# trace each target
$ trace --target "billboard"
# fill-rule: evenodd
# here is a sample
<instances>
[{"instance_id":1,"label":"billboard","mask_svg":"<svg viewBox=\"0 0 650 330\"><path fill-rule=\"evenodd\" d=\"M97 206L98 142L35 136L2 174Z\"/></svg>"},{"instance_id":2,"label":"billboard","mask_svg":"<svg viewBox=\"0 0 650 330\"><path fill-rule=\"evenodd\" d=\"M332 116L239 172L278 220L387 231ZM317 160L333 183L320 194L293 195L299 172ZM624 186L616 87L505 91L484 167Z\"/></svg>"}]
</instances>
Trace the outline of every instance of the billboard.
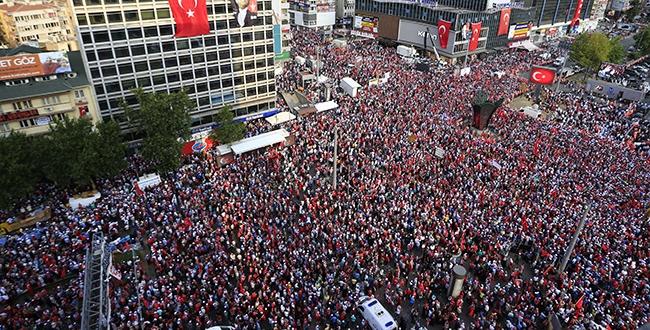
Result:
<instances>
[{"instance_id":1,"label":"billboard","mask_svg":"<svg viewBox=\"0 0 650 330\"><path fill-rule=\"evenodd\" d=\"M17 79L29 77L45 76L60 73L71 72L71 68L67 53L63 52L45 52L34 54L23 54L14 56L0 57L0 81Z\"/></svg>"},{"instance_id":2,"label":"billboard","mask_svg":"<svg viewBox=\"0 0 650 330\"><path fill-rule=\"evenodd\" d=\"M442 48L438 37L438 30L437 26L424 24L422 23L411 21L401 19L399 23L398 42L413 45L424 49L426 44L426 50L433 50L434 47L440 50L453 49L453 42L448 42L447 48ZM455 40L456 36L456 31L449 31L448 38L450 40Z\"/></svg>"},{"instance_id":3,"label":"billboard","mask_svg":"<svg viewBox=\"0 0 650 330\"><path fill-rule=\"evenodd\" d=\"M518 23L510 26L508 35L508 39L519 40L528 38L532 25L531 23Z\"/></svg>"},{"instance_id":4,"label":"billboard","mask_svg":"<svg viewBox=\"0 0 650 330\"><path fill-rule=\"evenodd\" d=\"M237 22L239 27L251 26L254 25L257 19L258 11L257 4L257 0L231 0L231 7L234 17Z\"/></svg>"},{"instance_id":5,"label":"billboard","mask_svg":"<svg viewBox=\"0 0 650 330\"><path fill-rule=\"evenodd\" d=\"M358 16L358 15L354 17L353 30L351 33L353 35L375 39L378 35L378 23L379 19L376 17Z\"/></svg>"}]
</instances>

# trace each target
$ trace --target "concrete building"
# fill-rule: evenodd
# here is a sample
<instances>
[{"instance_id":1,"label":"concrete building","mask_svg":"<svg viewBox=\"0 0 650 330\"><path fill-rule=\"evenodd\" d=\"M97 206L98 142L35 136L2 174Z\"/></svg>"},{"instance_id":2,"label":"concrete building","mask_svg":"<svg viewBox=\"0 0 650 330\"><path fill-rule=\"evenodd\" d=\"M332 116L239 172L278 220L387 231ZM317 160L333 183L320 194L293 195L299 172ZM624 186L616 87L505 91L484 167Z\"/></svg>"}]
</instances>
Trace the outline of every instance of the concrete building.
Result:
<instances>
[{"instance_id":1,"label":"concrete building","mask_svg":"<svg viewBox=\"0 0 650 330\"><path fill-rule=\"evenodd\" d=\"M142 137L129 131L130 124L120 105L122 99L137 109L137 101L131 90L139 86L146 91L173 92L185 89L192 100L196 102L196 108L191 114L193 131L198 131L213 126L213 115L226 105L231 105L236 117L274 107L275 101L273 16L271 1L257 1L258 13L251 26L240 27L230 4L221 0L207 0L207 8L210 31L207 35L189 38L174 37L175 27L167 1L105 0L73 0L73 7L84 58L88 64L90 78L95 89L100 114L103 119L112 118L120 123L129 140L137 140Z\"/></svg>"},{"instance_id":2,"label":"concrete building","mask_svg":"<svg viewBox=\"0 0 650 330\"><path fill-rule=\"evenodd\" d=\"M289 41L291 38L291 31L289 21L289 10L290 6L288 0L272 0L274 32L274 51L276 55L276 67L282 61L290 59L290 48Z\"/></svg>"},{"instance_id":3,"label":"concrete building","mask_svg":"<svg viewBox=\"0 0 650 330\"><path fill-rule=\"evenodd\" d=\"M71 17L71 10L65 1L49 2L15 2L11 0L0 5L0 38L10 47L16 47L22 44L28 44L51 51L71 51L78 50L77 42Z\"/></svg>"},{"instance_id":4,"label":"concrete building","mask_svg":"<svg viewBox=\"0 0 650 330\"><path fill-rule=\"evenodd\" d=\"M336 19L350 18L354 17L355 11L355 1L353 0L336 0Z\"/></svg>"},{"instance_id":5,"label":"concrete building","mask_svg":"<svg viewBox=\"0 0 650 330\"><path fill-rule=\"evenodd\" d=\"M331 31L336 22L336 13L335 9L336 5L335 0L295 0L290 2L289 16L291 25L301 28L312 28L327 31Z\"/></svg>"},{"instance_id":6,"label":"concrete building","mask_svg":"<svg viewBox=\"0 0 650 330\"><path fill-rule=\"evenodd\" d=\"M85 117L96 123L100 118L97 111L93 89L87 76L80 51L66 52L45 52L40 49L24 45L17 48L0 50L0 135L8 135L12 130L30 135L49 132L49 123L56 119Z\"/></svg>"}]
</instances>

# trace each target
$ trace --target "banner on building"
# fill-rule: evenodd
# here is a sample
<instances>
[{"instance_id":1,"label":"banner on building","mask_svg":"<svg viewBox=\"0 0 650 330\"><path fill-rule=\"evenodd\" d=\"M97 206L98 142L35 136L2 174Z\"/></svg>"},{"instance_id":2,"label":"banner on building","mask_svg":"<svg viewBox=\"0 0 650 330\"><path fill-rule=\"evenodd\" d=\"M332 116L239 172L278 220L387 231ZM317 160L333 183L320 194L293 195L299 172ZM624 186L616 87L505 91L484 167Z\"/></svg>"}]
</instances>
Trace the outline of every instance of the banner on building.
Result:
<instances>
[{"instance_id":1,"label":"banner on building","mask_svg":"<svg viewBox=\"0 0 650 330\"><path fill-rule=\"evenodd\" d=\"M231 0L231 9L233 13L234 17L237 22L239 27L253 26L257 22L258 11L257 0Z\"/></svg>"},{"instance_id":2,"label":"banner on building","mask_svg":"<svg viewBox=\"0 0 650 330\"><path fill-rule=\"evenodd\" d=\"M479 40L481 29L482 22L478 22L476 23L471 23L471 35L468 48L469 51L473 51L477 49L478 47Z\"/></svg>"},{"instance_id":3,"label":"banner on building","mask_svg":"<svg viewBox=\"0 0 650 330\"><path fill-rule=\"evenodd\" d=\"M11 80L32 77L45 76L54 74L71 72L71 66L66 52L44 52L35 54L23 54L14 56L0 57L0 81L5 80Z\"/></svg>"},{"instance_id":4,"label":"banner on building","mask_svg":"<svg viewBox=\"0 0 650 330\"><path fill-rule=\"evenodd\" d=\"M175 37L189 37L203 35L209 33L209 28L207 12L206 0L196 0L192 1L188 0L170 0L168 1L175 23L176 21L176 30Z\"/></svg>"},{"instance_id":5,"label":"banner on building","mask_svg":"<svg viewBox=\"0 0 650 330\"><path fill-rule=\"evenodd\" d=\"M508 34L509 25L511 13L511 9L509 8L503 8L505 9L501 9L500 18L497 34L497 36L506 35Z\"/></svg>"},{"instance_id":6,"label":"banner on building","mask_svg":"<svg viewBox=\"0 0 650 330\"><path fill-rule=\"evenodd\" d=\"M580 15L582 8L583 4L583 0L577 0L577 5L570 25L573 26L579 21Z\"/></svg>"},{"instance_id":7,"label":"banner on building","mask_svg":"<svg viewBox=\"0 0 650 330\"><path fill-rule=\"evenodd\" d=\"M378 27L379 18L375 17L371 17L365 16L355 15L353 25L353 29L351 32L352 35L375 39L378 35L378 31L379 25Z\"/></svg>"},{"instance_id":8,"label":"banner on building","mask_svg":"<svg viewBox=\"0 0 650 330\"><path fill-rule=\"evenodd\" d=\"M518 23L510 26L509 32L508 35L508 39L519 40L528 38L530 33L531 25L530 23Z\"/></svg>"},{"instance_id":9,"label":"banner on building","mask_svg":"<svg viewBox=\"0 0 650 330\"><path fill-rule=\"evenodd\" d=\"M450 30L451 30L451 22L439 19L438 24L438 37L440 44L441 47L445 49L447 48Z\"/></svg>"}]
</instances>

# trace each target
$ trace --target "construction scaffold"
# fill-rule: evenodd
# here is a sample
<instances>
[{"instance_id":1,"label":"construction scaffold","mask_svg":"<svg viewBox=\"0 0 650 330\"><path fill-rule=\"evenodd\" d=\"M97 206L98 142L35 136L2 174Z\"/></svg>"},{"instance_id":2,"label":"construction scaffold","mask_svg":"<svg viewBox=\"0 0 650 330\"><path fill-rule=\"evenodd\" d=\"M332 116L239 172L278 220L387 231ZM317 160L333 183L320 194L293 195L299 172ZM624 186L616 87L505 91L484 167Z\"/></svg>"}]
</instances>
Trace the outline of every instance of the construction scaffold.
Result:
<instances>
[{"instance_id":1,"label":"construction scaffold","mask_svg":"<svg viewBox=\"0 0 650 330\"><path fill-rule=\"evenodd\" d=\"M85 264L83 295L82 317L81 330L98 330L109 329L110 317L109 280L109 265L111 264L112 254L108 249L106 240L101 233L95 233L91 239L91 245L87 250Z\"/></svg>"}]
</instances>

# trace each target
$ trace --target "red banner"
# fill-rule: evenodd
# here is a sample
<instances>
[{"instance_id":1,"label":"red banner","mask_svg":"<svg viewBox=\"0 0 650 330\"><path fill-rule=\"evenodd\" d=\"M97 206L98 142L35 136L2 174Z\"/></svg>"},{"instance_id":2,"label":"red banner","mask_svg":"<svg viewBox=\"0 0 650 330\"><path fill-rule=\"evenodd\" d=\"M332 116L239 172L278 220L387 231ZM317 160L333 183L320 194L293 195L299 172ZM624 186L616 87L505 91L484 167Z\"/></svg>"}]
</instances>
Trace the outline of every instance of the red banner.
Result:
<instances>
[{"instance_id":1,"label":"red banner","mask_svg":"<svg viewBox=\"0 0 650 330\"><path fill-rule=\"evenodd\" d=\"M534 66L531 70L530 75L530 82L538 84L547 85L552 84L555 78L556 73L554 69L550 68Z\"/></svg>"},{"instance_id":2,"label":"red banner","mask_svg":"<svg viewBox=\"0 0 650 330\"><path fill-rule=\"evenodd\" d=\"M175 37L189 37L203 35L209 33L209 28L207 12L206 0L169 0L169 4L176 24L176 32Z\"/></svg>"},{"instance_id":3,"label":"red banner","mask_svg":"<svg viewBox=\"0 0 650 330\"><path fill-rule=\"evenodd\" d=\"M503 10L502 8L500 15L500 19L498 29L497 36L506 35L508 34L509 25L511 12L511 8L504 8Z\"/></svg>"},{"instance_id":4,"label":"red banner","mask_svg":"<svg viewBox=\"0 0 650 330\"><path fill-rule=\"evenodd\" d=\"M448 44L449 34L451 27L451 22L450 22L443 20L439 20L438 23L438 38L440 42L440 46L444 49L446 49Z\"/></svg>"},{"instance_id":5,"label":"red banner","mask_svg":"<svg viewBox=\"0 0 650 330\"><path fill-rule=\"evenodd\" d=\"M473 50L477 49L479 40L482 22L478 22L476 23L471 23L471 29L472 33L471 34L471 38L469 42L469 51L473 51Z\"/></svg>"},{"instance_id":6,"label":"red banner","mask_svg":"<svg viewBox=\"0 0 650 330\"><path fill-rule=\"evenodd\" d=\"M573 26L574 26L579 19L580 17L580 13L582 8L583 2L583 0L578 0L576 9L570 25Z\"/></svg>"}]
</instances>

